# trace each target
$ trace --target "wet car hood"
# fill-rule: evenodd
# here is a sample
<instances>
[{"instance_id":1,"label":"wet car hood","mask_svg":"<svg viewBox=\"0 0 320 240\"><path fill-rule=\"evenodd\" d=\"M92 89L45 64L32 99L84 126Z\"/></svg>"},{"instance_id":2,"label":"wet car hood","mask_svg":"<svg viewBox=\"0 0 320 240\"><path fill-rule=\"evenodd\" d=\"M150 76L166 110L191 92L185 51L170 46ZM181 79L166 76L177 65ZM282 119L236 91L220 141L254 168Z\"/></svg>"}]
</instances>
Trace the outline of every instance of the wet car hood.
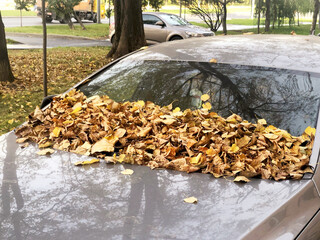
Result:
<instances>
[{"instance_id":1,"label":"wet car hood","mask_svg":"<svg viewBox=\"0 0 320 240\"><path fill-rule=\"evenodd\" d=\"M178 28L184 31L187 31L195 33L204 34L209 34L209 33L213 35L213 34L214 33L209 30L205 28L193 25L189 24L191 25L187 25L183 26L184 25L179 26L175 26L173 27Z\"/></svg>"},{"instance_id":2,"label":"wet car hood","mask_svg":"<svg viewBox=\"0 0 320 240\"><path fill-rule=\"evenodd\" d=\"M281 237L293 237L299 232L319 207L319 201L311 180L291 181L283 181L279 182L254 179L248 184L235 183L230 179L214 179L213 176L197 173L190 174L167 170L152 170L143 166L107 164L101 160L98 164L85 167L77 167L72 163L91 158L62 151L55 151L51 156L40 156L36 154L38 148L34 143L24 148L15 143L16 138L13 132L0 136L0 150L1 206L0 214L1 224L0 239L168 239L233 239L242 238L259 239ZM193 196L199 200L197 204L184 203L183 199ZM134 170L133 175L124 175L120 173L126 167Z\"/></svg>"}]
</instances>

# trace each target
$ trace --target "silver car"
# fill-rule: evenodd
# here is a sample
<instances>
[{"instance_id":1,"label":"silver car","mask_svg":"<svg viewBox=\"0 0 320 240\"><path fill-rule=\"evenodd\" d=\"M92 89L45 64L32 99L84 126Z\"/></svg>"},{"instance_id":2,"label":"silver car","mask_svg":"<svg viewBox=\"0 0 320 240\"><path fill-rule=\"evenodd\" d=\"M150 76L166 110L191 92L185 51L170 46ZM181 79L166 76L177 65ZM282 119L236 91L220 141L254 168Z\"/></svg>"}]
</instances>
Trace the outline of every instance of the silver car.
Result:
<instances>
[{"instance_id":1,"label":"silver car","mask_svg":"<svg viewBox=\"0 0 320 240\"><path fill-rule=\"evenodd\" d=\"M318 37L306 36L247 35L243 36L223 36L176 41L157 45L141 50L110 63L75 86L88 96L97 95L108 95L116 101L152 101L160 105L176 104L182 108L195 108L199 99L195 94L212 93L211 105L222 117L235 113L252 122L264 117L268 123L286 130L295 135L300 135L307 126L317 127L310 164L315 173L305 173L303 179L277 181L254 178L248 183L234 183L232 178L215 178L210 174L188 173L162 169L153 170L144 166L121 164L107 164L103 161L88 166L75 167L74 162L93 159L88 156L57 150L50 156L40 156L35 153L39 150L37 145L22 146L17 144L14 131L0 136L0 227L0 239L208 239L299 239L320 240L320 177L319 158L320 136L319 119L320 79L320 43ZM197 205L185 203L183 199L193 196L198 199ZM126 167L135 171L132 175L124 175L120 173Z\"/></svg>"},{"instance_id":2,"label":"silver car","mask_svg":"<svg viewBox=\"0 0 320 240\"><path fill-rule=\"evenodd\" d=\"M214 36L214 33L208 29L201 27L193 25L177 15L158 12L144 12L142 15L143 19L145 35L148 44L152 44L164 42L169 41L185 39L193 37L199 37ZM109 37L112 44L115 32L111 24L111 29Z\"/></svg>"}]
</instances>

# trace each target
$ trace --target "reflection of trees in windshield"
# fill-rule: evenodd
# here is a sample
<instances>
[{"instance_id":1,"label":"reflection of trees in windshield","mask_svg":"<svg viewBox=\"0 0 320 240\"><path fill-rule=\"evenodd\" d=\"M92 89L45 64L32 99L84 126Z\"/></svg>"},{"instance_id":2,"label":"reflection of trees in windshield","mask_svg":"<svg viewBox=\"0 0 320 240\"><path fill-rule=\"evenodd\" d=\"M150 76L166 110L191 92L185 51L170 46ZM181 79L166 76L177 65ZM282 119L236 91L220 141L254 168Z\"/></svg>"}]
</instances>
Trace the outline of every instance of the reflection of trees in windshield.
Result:
<instances>
[{"instance_id":1,"label":"reflection of trees in windshield","mask_svg":"<svg viewBox=\"0 0 320 240\"><path fill-rule=\"evenodd\" d=\"M146 61L135 64L131 62L129 69L124 62L123 67L117 68L117 72L112 68L99 76L99 81L95 80L80 88L88 96L97 94L101 95L105 94L117 101L130 100L148 100L163 106L173 103L183 109L190 108L199 108L201 104L200 96L206 92L211 96L210 100L214 111L225 117L235 113L247 120L255 122L257 118L265 118L268 123L284 129L295 135L300 135L308 125L315 126L319 102L320 87L314 82L320 79L319 75L289 70L269 68L207 63L162 61Z\"/></svg>"}]
</instances>

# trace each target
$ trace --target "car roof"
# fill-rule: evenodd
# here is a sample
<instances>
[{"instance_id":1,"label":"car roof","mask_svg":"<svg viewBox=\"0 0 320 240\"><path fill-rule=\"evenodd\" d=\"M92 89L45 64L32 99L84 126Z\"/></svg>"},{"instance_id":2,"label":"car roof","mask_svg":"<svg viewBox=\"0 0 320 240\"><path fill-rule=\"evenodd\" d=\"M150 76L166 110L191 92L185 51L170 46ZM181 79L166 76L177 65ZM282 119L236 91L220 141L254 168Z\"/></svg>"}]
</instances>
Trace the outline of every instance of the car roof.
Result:
<instances>
[{"instance_id":1,"label":"car roof","mask_svg":"<svg viewBox=\"0 0 320 240\"><path fill-rule=\"evenodd\" d=\"M207 62L212 59L216 59L218 63L236 64L266 67L271 67L314 72L320 73L320 38L315 36L281 35L276 35L254 34L252 35L222 36L194 38L178 41L174 41L160 44L150 47L146 50L128 57L128 58L151 60L168 60L191 61L200 61Z\"/></svg>"}]
</instances>

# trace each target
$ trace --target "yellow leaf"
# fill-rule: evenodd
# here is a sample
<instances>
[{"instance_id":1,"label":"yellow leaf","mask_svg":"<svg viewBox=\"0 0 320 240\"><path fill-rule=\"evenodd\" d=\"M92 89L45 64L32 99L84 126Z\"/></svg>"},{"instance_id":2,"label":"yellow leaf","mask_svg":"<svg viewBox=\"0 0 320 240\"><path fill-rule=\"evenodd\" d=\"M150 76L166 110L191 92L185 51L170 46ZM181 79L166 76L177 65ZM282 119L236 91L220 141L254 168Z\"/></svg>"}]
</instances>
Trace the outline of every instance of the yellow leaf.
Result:
<instances>
[{"instance_id":1,"label":"yellow leaf","mask_svg":"<svg viewBox=\"0 0 320 240\"><path fill-rule=\"evenodd\" d=\"M82 107L76 107L71 113L71 114L75 114L79 113L82 109Z\"/></svg>"},{"instance_id":2,"label":"yellow leaf","mask_svg":"<svg viewBox=\"0 0 320 240\"><path fill-rule=\"evenodd\" d=\"M41 150L36 153L39 155L49 155L53 153L54 151L54 150L50 148L46 148L46 149Z\"/></svg>"},{"instance_id":3,"label":"yellow leaf","mask_svg":"<svg viewBox=\"0 0 320 240\"><path fill-rule=\"evenodd\" d=\"M131 175L135 172L131 169L126 169L122 171L121 170L121 174L126 175Z\"/></svg>"},{"instance_id":4,"label":"yellow leaf","mask_svg":"<svg viewBox=\"0 0 320 240\"><path fill-rule=\"evenodd\" d=\"M171 112L175 113L179 112L181 109L178 107L177 107Z\"/></svg>"},{"instance_id":5,"label":"yellow leaf","mask_svg":"<svg viewBox=\"0 0 320 240\"><path fill-rule=\"evenodd\" d=\"M148 49L148 46L144 46L139 49L142 50Z\"/></svg>"},{"instance_id":6,"label":"yellow leaf","mask_svg":"<svg viewBox=\"0 0 320 240\"><path fill-rule=\"evenodd\" d=\"M90 159L92 160L83 161L79 161L74 163L75 166L89 165L95 163L100 162L100 160L98 159Z\"/></svg>"},{"instance_id":7,"label":"yellow leaf","mask_svg":"<svg viewBox=\"0 0 320 240\"><path fill-rule=\"evenodd\" d=\"M240 148L235 144L232 144L231 149L230 147L229 152L235 153L239 151Z\"/></svg>"},{"instance_id":8,"label":"yellow leaf","mask_svg":"<svg viewBox=\"0 0 320 240\"><path fill-rule=\"evenodd\" d=\"M190 163L195 165L198 164L200 159L201 159L202 153L199 153L196 157L192 157L190 160Z\"/></svg>"},{"instance_id":9,"label":"yellow leaf","mask_svg":"<svg viewBox=\"0 0 320 240\"><path fill-rule=\"evenodd\" d=\"M207 94L203 94L201 97L202 102L203 101L206 101L210 99L210 96Z\"/></svg>"},{"instance_id":10,"label":"yellow leaf","mask_svg":"<svg viewBox=\"0 0 320 240\"><path fill-rule=\"evenodd\" d=\"M198 202L198 199L192 196L192 197L185 198L184 201L184 202L194 204Z\"/></svg>"},{"instance_id":11,"label":"yellow leaf","mask_svg":"<svg viewBox=\"0 0 320 240\"><path fill-rule=\"evenodd\" d=\"M202 104L202 107L205 109L210 110L212 107L210 103L209 102L205 102L207 103Z\"/></svg>"},{"instance_id":12,"label":"yellow leaf","mask_svg":"<svg viewBox=\"0 0 320 240\"><path fill-rule=\"evenodd\" d=\"M62 123L65 125L67 125L73 123L73 121L71 120L67 120Z\"/></svg>"},{"instance_id":13,"label":"yellow leaf","mask_svg":"<svg viewBox=\"0 0 320 240\"><path fill-rule=\"evenodd\" d=\"M60 133L62 129L61 127L55 127L52 133L52 136L57 137L59 137Z\"/></svg>"},{"instance_id":14,"label":"yellow leaf","mask_svg":"<svg viewBox=\"0 0 320 240\"><path fill-rule=\"evenodd\" d=\"M39 148L45 148L49 147L53 145L53 142L49 141L46 142L41 144L39 144Z\"/></svg>"},{"instance_id":15,"label":"yellow leaf","mask_svg":"<svg viewBox=\"0 0 320 240\"><path fill-rule=\"evenodd\" d=\"M217 59L213 58L212 59L211 58L209 62L212 63L217 63L218 62Z\"/></svg>"},{"instance_id":16,"label":"yellow leaf","mask_svg":"<svg viewBox=\"0 0 320 240\"><path fill-rule=\"evenodd\" d=\"M314 136L315 136L316 130L317 129L310 127L312 126L308 126L305 130L305 133L309 136L313 135Z\"/></svg>"},{"instance_id":17,"label":"yellow leaf","mask_svg":"<svg viewBox=\"0 0 320 240\"><path fill-rule=\"evenodd\" d=\"M124 160L126 156L125 154L120 154L117 160L119 163L122 163Z\"/></svg>"},{"instance_id":18,"label":"yellow leaf","mask_svg":"<svg viewBox=\"0 0 320 240\"><path fill-rule=\"evenodd\" d=\"M258 124L265 125L267 125L267 123L265 119L259 119L258 122Z\"/></svg>"},{"instance_id":19,"label":"yellow leaf","mask_svg":"<svg viewBox=\"0 0 320 240\"><path fill-rule=\"evenodd\" d=\"M237 182L247 182L245 183L250 182L250 180L244 176L238 176L232 181Z\"/></svg>"},{"instance_id":20,"label":"yellow leaf","mask_svg":"<svg viewBox=\"0 0 320 240\"><path fill-rule=\"evenodd\" d=\"M137 102L138 105L142 107L146 106L145 105L145 102L141 100Z\"/></svg>"},{"instance_id":21,"label":"yellow leaf","mask_svg":"<svg viewBox=\"0 0 320 240\"><path fill-rule=\"evenodd\" d=\"M14 119L9 120L8 122L10 125L14 123Z\"/></svg>"},{"instance_id":22,"label":"yellow leaf","mask_svg":"<svg viewBox=\"0 0 320 240\"><path fill-rule=\"evenodd\" d=\"M278 138L279 136L275 134L264 134L262 135L271 140L274 140Z\"/></svg>"},{"instance_id":23,"label":"yellow leaf","mask_svg":"<svg viewBox=\"0 0 320 240\"><path fill-rule=\"evenodd\" d=\"M211 148L207 150L206 153L207 155L212 156L216 154L216 151Z\"/></svg>"}]
</instances>

